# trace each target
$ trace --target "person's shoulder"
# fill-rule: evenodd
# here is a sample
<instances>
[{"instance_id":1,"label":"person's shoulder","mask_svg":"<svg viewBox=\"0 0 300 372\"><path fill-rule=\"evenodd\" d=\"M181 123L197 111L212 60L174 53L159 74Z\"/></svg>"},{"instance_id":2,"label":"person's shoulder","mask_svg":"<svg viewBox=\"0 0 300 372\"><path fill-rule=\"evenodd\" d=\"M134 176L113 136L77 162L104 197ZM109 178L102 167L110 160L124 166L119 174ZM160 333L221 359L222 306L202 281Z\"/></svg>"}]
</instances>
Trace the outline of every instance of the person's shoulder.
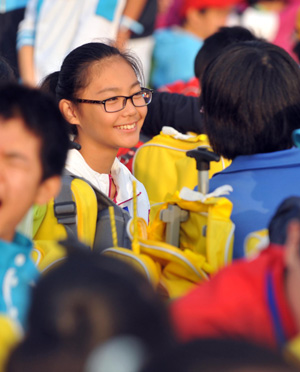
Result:
<instances>
[{"instance_id":1,"label":"person's shoulder","mask_svg":"<svg viewBox=\"0 0 300 372\"><path fill-rule=\"evenodd\" d=\"M129 182L133 183L131 182L135 181L137 185L137 189L146 193L145 187L143 185L130 171L118 158L116 158L113 164L113 166L112 171L114 172L123 173L123 176L125 176Z\"/></svg>"},{"instance_id":2,"label":"person's shoulder","mask_svg":"<svg viewBox=\"0 0 300 372\"><path fill-rule=\"evenodd\" d=\"M13 241L0 240L0 246L3 247L9 247L12 249L18 250L22 250L30 252L33 246L33 244L31 240L28 237L21 233L16 231L15 234Z\"/></svg>"},{"instance_id":3,"label":"person's shoulder","mask_svg":"<svg viewBox=\"0 0 300 372\"><path fill-rule=\"evenodd\" d=\"M5 270L9 268L15 268L17 275L22 275L23 280L35 280L38 276L38 270L35 265L32 259L33 244L31 240L23 234L16 232L15 236L13 241L11 242L0 240L0 250L1 270Z\"/></svg>"}]
</instances>

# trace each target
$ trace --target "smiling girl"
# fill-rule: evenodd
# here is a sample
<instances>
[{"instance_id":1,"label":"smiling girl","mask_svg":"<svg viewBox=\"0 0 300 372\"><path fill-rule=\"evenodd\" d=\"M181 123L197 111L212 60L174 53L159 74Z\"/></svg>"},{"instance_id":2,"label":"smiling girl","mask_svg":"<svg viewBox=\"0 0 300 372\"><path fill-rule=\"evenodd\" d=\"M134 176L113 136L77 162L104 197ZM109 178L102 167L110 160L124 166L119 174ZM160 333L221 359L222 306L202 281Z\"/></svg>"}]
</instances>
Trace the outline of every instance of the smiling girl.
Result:
<instances>
[{"instance_id":1,"label":"smiling girl","mask_svg":"<svg viewBox=\"0 0 300 372\"><path fill-rule=\"evenodd\" d=\"M128 211L132 216L133 210L133 196L132 181L136 180L130 172L116 157L119 147L125 147L130 148L136 145L139 140L140 131L147 113L147 106L152 100L152 91L142 87L142 72L139 66L139 62L132 56L113 47L102 43L89 43L79 47L71 52L65 59L59 73L53 74L47 84L55 91L61 112L72 127L74 142L78 144L78 149L70 149L65 167L69 172L86 179L95 187L107 195L117 204ZM138 209L138 215L148 221L150 205L146 191L143 185L137 181Z\"/></svg>"}]
</instances>

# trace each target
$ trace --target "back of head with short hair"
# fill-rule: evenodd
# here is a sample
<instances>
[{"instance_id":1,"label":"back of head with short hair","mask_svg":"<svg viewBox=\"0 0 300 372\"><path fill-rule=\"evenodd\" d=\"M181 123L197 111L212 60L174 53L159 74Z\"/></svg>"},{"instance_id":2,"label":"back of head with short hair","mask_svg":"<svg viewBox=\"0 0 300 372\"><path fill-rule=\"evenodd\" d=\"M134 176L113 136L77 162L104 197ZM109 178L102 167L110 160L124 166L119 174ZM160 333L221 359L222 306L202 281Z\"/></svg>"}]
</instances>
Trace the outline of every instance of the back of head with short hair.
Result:
<instances>
[{"instance_id":1,"label":"back of head with short hair","mask_svg":"<svg viewBox=\"0 0 300 372\"><path fill-rule=\"evenodd\" d=\"M228 159L232 159L240 155L248 155L278 151L293 147L292 136L292 131L300 126L300 70L296 62L280 47L261 41L248 41L229 46L216 58L210 63L204 73L202 81L202 93L200 100L204 110L205 128L214 151Z\"/></svg>"},{"instance_id":2,"label":"back of head with short hair","mask_svg":"<svg viewBox=\"0 0 300 372\"><path fill-rule=\"evenodd\" d=\"M28 320L28 334L37 338L47 338L57 344L63 345L84 351L88 350L114 336L121 335L131 335L140 338L150 352L157 350L171 338L170 326L166 310L149 283L142 275L131 267L118 260L96 254L78 253L70 256L67 261L51 271L40 280L33 292L33 298Z\"/></svg>"},{"instance_id":3,"label":"back of head with short hair","mask_svg":"<svg viewBox=\"0 0 300 372\"><path fill-rule=\"evenodd\" d=\"M164 305L155 293L149 282L138 272L130 266L119 260L88 252L77 252L70 255L67 260L44 275L37 284L33 291L32 302L29 312L27 337L16 349L10 358L8 371L12 372L20 370L33 372L42 370L53 371L73 370L75 361L75 371L81 371L88 356L95 347L103 345L109 340L119 336L132 336L139 340L149 355L153 355L161 349L172 343L173 336L167 311ZM42 365L51 360L51 368L45 370Z\"/></svg>"},{"instance_id":4,"label":"back of head with short hair","mask_svg":"<svg viewBox=\"0 0 300 372\"><path fill-rule=\"evenodd\" d=\"M217 32L205 39L202 46L198 52L195 59L194 68L194 72L200 83L205 69L210 62L216 57L229 45L243 41L258 40L248 29L238 26L233 27L221 27Z\"/></svg>"},{"instance_id":5,"label":"back of head with short hair","mask_svg":"<svg viewBox=\"0 0 300 372\"><path fill-rule=\"evenodd\" d=\"M26 128L37 136L41 141L41 162L43 173L42 179L44 180L52 176L61 175L64 166L69 145L68 126L52 97L38 90L12 83L8 83L0 86L0 116L5 120L16 118L21 118Z\"/></svg>"}]
</instances>

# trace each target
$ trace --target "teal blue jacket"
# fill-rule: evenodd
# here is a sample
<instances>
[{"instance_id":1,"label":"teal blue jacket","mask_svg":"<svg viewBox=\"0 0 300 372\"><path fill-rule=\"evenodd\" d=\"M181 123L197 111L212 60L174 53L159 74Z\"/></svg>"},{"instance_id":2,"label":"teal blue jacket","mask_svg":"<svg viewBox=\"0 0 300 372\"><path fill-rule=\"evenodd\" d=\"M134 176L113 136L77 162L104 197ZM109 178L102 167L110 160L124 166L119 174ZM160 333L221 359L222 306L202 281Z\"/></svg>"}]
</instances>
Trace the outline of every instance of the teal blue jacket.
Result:
<instances>
[{"instance_id":1,"label":"teal blue jacket","mask_svg":"<svg viewBox=\"0 0 300 372\"><path fill-rule=\"evenodd\" d=\"M31 288L37 280L39 276L39 273L30 256L32 248L32 242L26 237L19 233L16 233L13 242L9 242L0 240L0 309L0 313L6 314L11 318L19 323L24 327L25 326L27 313L30 301Z\"/></svg>"}]
</instances>

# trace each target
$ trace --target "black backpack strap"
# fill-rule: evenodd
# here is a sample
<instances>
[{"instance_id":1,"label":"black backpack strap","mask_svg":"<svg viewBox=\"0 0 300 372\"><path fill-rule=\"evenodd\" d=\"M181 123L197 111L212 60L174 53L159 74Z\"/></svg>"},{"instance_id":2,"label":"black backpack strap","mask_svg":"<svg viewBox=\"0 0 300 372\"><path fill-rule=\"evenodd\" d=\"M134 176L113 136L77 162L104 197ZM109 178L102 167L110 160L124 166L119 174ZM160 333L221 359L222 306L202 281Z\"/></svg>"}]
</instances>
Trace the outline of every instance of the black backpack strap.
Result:
<instances>
[{"instance_id":1,"label":"black backpack strap","mask_svg":"<svg viewBox=\"0 0 300 372\"><path fill-rule=\"evenodd\" d=\"M58 223L62 224L65 228L68 236L77 238L77 215L76 204L73 200L73 196L71 188L71 183L73 179L72 175L64 174L62 177L62 183L61 190L59 194L54 201L54 214L57 219Z\"/></svg>"}]
</instances>

